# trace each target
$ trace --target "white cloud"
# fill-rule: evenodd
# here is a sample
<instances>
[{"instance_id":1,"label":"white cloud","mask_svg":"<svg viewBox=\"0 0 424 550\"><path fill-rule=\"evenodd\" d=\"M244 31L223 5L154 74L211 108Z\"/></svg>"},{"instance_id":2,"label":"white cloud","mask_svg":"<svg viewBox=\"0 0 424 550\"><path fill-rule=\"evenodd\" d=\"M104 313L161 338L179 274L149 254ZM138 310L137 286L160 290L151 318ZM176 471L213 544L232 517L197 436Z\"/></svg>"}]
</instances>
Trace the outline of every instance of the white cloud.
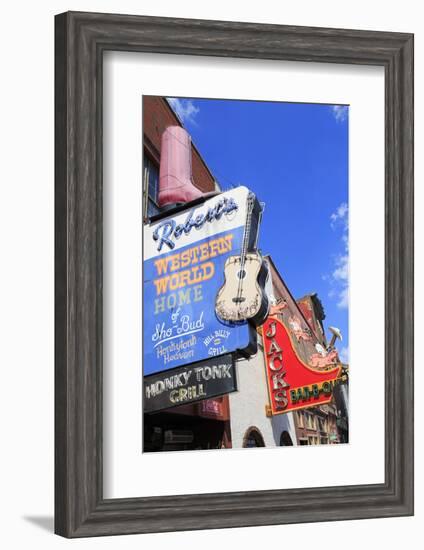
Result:
<instances>
[{"instance_id":1,"label":"white cloud","mask_svg":"<svg viewBox=\"0 0 424 550\"><path fill-rule=\"evenodd\" d=\"M345 228L347 228L348 220L348 207L347 203L343 202L337 208L335 212L331 214L330 219L330 224L333 230L340 223L342 223Z\"/></svg>"},{"instance_id":2,"label":"white cloud","mask_svg":"<svg viewBox=\"0 0 424 550\"><path fill-rule=\"evenodd\" d=\"M348 106L340 105L332 105L331 108L332 113L334 117L337 122L343 122L347 119L348 115Z\"/></svg>"},{"instance_id":3,"label":"white cloud","mask_svg":"<svg viewBox=\"0 0 424 550\"><path fill-rule=\"evenodd\" d=\"M341 309L347 309L349 305L349 290L347 285L340 290L338 295L339 301L337 302L337 306Z\"/></svg>"},{"instance_id":4,"label":"white cloud","mask_svg":"<svg viewBox=\"0 0 424 550\"><path fill-rule=\"evenodd\" d=\"M348 347L343 347L340 351L339 353L340 361L343 363L349 363L349 351Z\"/></svg>"},{"instance_id":5,"label":"white cloud","mask_svg":"<svg viewBox=\"0 0 424 550\"><path fill-rule=\"evenodd\" d=\"M348 281L349 271L348 273L349 263L349 258L347 254L337 256L335 261L337 268L332 272L332 276L334 280L343 282Z\"/></svg>"},{"instance_id":6,"label":"white cloud","mask_svg":"<svg viewBox=\"0 0 424 550\"><path fill-rule=\"evenodd\" d=\"M193 104L192 100L187 99L171 98L167 98L168 102L169 102L173 109L180 119L182 123L188 123L196 124L195 118L199 112L201 110Z\"/></svg>"},{"instance_id":7,"label":"white cloud","mask_svg":"<svg viewBox=\"0 0 424 550\"><path fill-rule=\"evenodd\" d=\"M342 309L348 308L349 302L349 269L348 234L348 204L343 201L330 216L330 224L332 229L336 231L341 229L342 233L340 237L344 248L344 252L335 256L334 261L334 268L329 278L330 285L332 286L329 293L329 297L337 300L337 306Z\"/></svg>"}]
</instances>

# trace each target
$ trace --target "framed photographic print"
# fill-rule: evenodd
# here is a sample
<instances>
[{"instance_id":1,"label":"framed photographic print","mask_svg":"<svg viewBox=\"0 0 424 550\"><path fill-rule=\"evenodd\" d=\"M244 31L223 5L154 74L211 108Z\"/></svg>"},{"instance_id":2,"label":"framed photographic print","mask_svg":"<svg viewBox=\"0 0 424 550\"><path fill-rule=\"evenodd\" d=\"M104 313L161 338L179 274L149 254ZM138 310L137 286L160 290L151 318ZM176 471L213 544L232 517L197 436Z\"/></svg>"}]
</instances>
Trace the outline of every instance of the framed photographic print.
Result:
<instances>
[{"instance_id":1,"label":"framed photographic print","mask_svg":"<svg viewBox=\"0 0 424 550\"><path fill-rule=\"evenodd\" d=\"M413 36L408 34L70 12L56 16L55 229L56 233L55 448L55 531L62 536L76 537L413 515Z\"/></svg>"}]
</instances>

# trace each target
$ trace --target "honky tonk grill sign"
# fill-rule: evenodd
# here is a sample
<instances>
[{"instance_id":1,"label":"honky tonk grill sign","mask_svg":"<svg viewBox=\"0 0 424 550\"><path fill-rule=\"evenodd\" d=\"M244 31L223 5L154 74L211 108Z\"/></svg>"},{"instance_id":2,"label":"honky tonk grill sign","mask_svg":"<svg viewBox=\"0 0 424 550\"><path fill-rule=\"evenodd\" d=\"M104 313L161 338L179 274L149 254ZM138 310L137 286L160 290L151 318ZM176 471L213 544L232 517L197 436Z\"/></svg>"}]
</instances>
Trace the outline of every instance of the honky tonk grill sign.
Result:
<instances>
[{"instance_id":1,"label":"honky tonk grill sign","mask_svg":"<svg viewBox=\"0 0 424 550\"><path fill-rule=\"evenodd\" d=\"M236 373L232 354L224 355L152 375L143 378L144 404L144 412L149 413L181 405L198 402L215 397L227 394L237 390Z\"/></svg>"},{"instance_id":2,"label":"honky tonk grill sign","mask_svg":"<svg viewBox=\"0 0 424 550\"><path fill-rule=\"evenodd\" d=\"M272 415L290 412L294 410L307 408L330 402L335 384L341 374L341 365L332 363L326 367L318 369L310 366L300 360L295 350L288 330L281 321L273 317L269 317L262 327L265 361L270 403L270 411Z\"/></svg>"}]
</instances>

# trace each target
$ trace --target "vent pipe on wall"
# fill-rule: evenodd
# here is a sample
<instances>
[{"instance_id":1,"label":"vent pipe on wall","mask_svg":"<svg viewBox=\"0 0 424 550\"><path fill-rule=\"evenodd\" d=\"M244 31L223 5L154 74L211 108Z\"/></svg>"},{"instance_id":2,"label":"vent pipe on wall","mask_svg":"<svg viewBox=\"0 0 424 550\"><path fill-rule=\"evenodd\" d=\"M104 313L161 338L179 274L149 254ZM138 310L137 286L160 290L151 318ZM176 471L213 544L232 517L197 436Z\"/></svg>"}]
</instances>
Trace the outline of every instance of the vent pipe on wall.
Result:
<instances>
[{"instance_id":1,"label":"vent pipe on wall","mask_svg":"<svg viewBox=\"0 0 424 550\"><path fill-rule=\"evenodd\" d=\"M183 204L197 199L205 195L193 184L192 173L192 160L191 137L185 129L178 126L170 126L162 133L161 148L161 155L160 166L158 203L161 208L167 206Z\"/></svg>"}]
</instances>

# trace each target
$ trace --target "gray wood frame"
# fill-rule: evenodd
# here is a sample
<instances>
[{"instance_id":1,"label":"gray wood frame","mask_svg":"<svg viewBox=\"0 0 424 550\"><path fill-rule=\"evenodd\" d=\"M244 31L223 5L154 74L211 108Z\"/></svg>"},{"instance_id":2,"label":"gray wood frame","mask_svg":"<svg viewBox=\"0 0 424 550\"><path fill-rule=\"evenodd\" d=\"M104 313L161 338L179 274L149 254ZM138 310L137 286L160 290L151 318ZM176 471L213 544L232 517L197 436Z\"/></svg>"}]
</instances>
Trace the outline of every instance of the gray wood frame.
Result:
<instances>
[{"instance_id":1,"label":"gray wood frame","mask_svg":"<svg viewBox=\"0 0 424 550\"><path fill-rule=\"evenodd\" d=\"M55 256L55 439L55 532L63 536L74 537L232 527L413 515L413 34L300 27L70 12L56 16L55 24L55 115ZM385 338L385 482L381 484L246 492L104 500L102 494L102 55L105 50L118 50L354 64L380 65L385 67L385 298L386 309Z\"/></svg>"}]
</instances>

